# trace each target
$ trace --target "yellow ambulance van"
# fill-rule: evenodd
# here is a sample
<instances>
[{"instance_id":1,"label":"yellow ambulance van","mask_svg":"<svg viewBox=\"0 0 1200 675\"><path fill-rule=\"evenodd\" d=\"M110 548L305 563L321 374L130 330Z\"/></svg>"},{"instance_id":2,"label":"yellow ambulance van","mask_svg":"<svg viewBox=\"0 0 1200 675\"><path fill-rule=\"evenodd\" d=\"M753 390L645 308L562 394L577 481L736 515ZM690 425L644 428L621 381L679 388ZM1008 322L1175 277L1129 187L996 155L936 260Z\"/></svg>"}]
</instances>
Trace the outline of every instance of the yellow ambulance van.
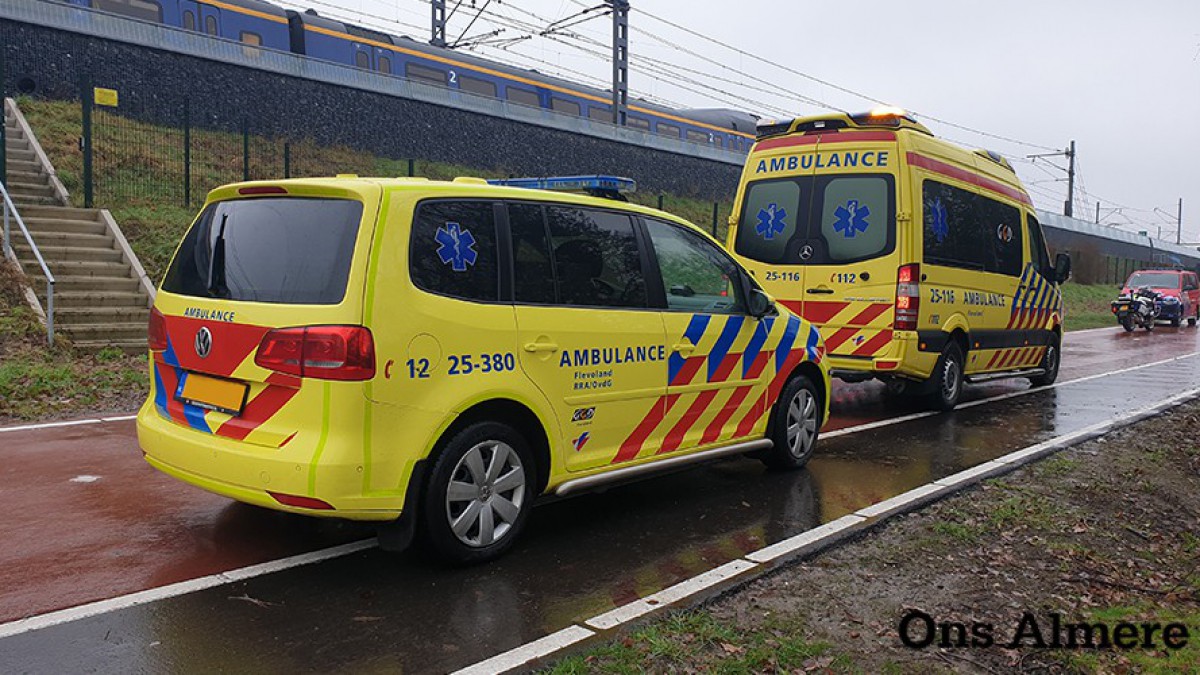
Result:
<instances>
[{"instance_id":1,"label":"yellow ambulance van","mask_svg":"<svg viewBox=\"0 0 1200 675\"><path fill-rule=\"evenodd\" d=\"M891 391L928 395L934 408L952 409L960 398L963 382L1026 376L1037 386L1054 382L1059 366L1063 308L1059 285L1069 277L1070 259L1061 253L1052 264L1031 201L1007 160L991 152L967 150L938 138L902 111L888 109L860 115L832 114L781 121L763 121L743 171L726 244L778 302L820 327L833 376L852 381L881 378Z\"/></svg>"},{"instance_id":2,"label":"yellow ambulance van","mask_svg":"<svg viewBox=\"0 0 1200 675\"><path fill-rule=\"evenodd\" d=\"M155 301L149 328L151 390L137 420L139 442L150 465L186 482L249 504L304 514L383 522L381 543L400 549L418 532L445 558L466 563L494 558L511 546L539 494L566 495L692 462L748 453L775 467L797 468L808 460L828 411L829 377L815 327L774 302L710 236L675 216L615 199L632 181L605 177L542 179L496 185L470 178L448 181L340 178L234 184L214 190L178 248ZM584 189L593 195L567 194L549 189Z\"/></svg>"}]
</instances>

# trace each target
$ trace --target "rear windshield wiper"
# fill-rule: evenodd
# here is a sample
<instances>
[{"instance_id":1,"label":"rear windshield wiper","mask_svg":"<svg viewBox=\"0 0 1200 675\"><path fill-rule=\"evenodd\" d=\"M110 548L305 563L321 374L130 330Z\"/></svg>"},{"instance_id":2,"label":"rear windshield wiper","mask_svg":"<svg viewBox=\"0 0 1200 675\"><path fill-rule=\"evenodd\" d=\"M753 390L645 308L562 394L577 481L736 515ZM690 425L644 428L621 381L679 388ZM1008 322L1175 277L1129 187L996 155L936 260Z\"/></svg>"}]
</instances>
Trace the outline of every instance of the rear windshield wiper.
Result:
<instances>
[{"instance_id":1,"label":"rear windshield wiper","mask_svg":"<svg viewBox=\"0 0 1200 675\"><path fill-rule=\"evenodd\" d=\"M228 217L228 212L222 216L218 235L213 247L208 276L208 292L212 297L229 298L229 290L226 284L225 267L226 254L225 249L225 230Z\"/></svg>"}]
</instances>

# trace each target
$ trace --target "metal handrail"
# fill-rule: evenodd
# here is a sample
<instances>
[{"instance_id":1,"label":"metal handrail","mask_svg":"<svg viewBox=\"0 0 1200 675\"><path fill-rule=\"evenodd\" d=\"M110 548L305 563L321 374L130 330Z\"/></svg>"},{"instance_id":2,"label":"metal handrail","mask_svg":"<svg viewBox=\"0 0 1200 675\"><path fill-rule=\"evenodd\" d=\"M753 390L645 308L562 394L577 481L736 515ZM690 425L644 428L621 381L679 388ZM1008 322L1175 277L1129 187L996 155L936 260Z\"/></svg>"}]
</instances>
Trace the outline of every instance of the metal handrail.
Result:
<instances>
[{"instance_id":1,"label":"metal handrail","mask_svg":"<svg viewBox=\"0 0 1200 675\"><path fill-rule=\"evenodd\" d=\"M3 181L0 181L0 194L3 198L3 253L16 261L17 257L11 246L10 221L14 219L24 235L47 281L47 298L44 312L46 317L47 339L49 344L53 346L54 338L54 290L56 281L11 198Z\"/></svg>"}]
</instances>

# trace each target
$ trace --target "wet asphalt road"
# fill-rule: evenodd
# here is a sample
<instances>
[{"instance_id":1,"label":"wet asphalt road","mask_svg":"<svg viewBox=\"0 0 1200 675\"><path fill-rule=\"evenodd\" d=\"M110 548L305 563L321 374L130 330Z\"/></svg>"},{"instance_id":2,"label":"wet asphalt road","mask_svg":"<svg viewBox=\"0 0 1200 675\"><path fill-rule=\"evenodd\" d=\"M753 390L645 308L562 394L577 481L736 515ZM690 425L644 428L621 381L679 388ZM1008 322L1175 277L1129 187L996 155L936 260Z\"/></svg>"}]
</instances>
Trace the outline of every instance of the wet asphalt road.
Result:
<instances>
[{"instance_id":1,"label":"wet asphalt road","mask_svg":"<svg viewBox=\"0 0 1200 675\"><path fill-rule=\"evenodd\" d=\"M805 472L771 473L754 460L734 459L538 507L517 549L496 564L467 569L445 570L415 554L391 555L375 550L0 639L0 670L7 672L235 672L332 671L442 672L459 668L650 593L767 545L898 493L1023 447L1101 421L1200 385L1200 355L1165 364L1098 377L918 420L824 439ZM0 527L0 617L9 620L364 537L366 528L271 513L237 505L163 479L141 463L127 423L2 435L0 445L18 458L0 471L6 503L38 496L34 507ZM1198 352L1200 329L1159 329L1152 335L1102 331L1067 337L1060 383ZM838 388L829 430L913 412L917 409L886 405L873 384ZM1028 390L1023 380L967 388L969 400ZM100 476L95 482L69 482L82 474Z\"/></svg>"}]
</instances>

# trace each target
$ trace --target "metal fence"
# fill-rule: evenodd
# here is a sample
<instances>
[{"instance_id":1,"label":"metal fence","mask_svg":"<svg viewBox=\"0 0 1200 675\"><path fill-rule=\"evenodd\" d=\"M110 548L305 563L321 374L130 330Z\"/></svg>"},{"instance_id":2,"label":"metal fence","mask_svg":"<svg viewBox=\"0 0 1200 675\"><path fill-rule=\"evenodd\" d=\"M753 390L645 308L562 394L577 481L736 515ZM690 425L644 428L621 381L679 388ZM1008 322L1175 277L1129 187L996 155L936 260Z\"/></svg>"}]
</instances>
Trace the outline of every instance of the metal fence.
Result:
<instances>
[{"instance_id":1,"label":"metal fence","mask_svg":"<svg viewBox=\"0 0 1200 675\"><path fill-rule=\"evenodd\" d=\"M431 178L449 178L472 169L428 162L412 157L391 158L319 143L309 138L276 137L259 128L258 117L240 111L220 118L197 116L188 102L174 110L139 110L137 101L120 101L118 108L105 105L102 90L94 89L85 77L80 85L82 165L78 187L84 205L108 208L173 205L188 208L198 208L212 188L232 182L352 174L371 176L404 176L425 175ZM708 205L691 205L688 217L715 235L724 233L721 203ZM663 195L642 195L639 199L669 210L676 205Z\"/></svg>"}]
</instances>

